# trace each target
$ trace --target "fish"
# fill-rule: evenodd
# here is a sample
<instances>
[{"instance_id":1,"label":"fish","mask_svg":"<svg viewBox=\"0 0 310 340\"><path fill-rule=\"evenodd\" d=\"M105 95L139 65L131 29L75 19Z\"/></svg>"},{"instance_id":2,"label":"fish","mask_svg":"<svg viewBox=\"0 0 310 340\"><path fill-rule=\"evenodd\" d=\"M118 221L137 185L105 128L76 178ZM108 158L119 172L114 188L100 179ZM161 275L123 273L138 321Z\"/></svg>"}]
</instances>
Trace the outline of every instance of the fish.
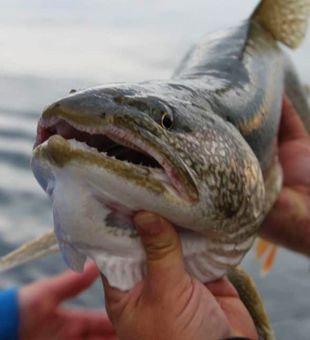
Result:
<instances>
[{"instance_id":1,"label":"fish","mask_svg":"<svg viewBox=\"0 0 310 340\"><path fill-rule=\"evenodd\" d=\"M283 176L277 153L277 139L283 94L289 97L308 130L310 132L310 113L306 95L292 64L280 43L294 49L300 45L306 33L310 4L310 0L261 0L251 17L235 27L208 35L188 52L170 79L128 83L107 84L83 90L75 91L51 104L44 111L39 121L31 166L38 182L51 199L53 208L54 230L26 246L31 258L42 254L42 238L48 239L45 253L53 252L57 243L68 266L76 271L82 271L87 258L92 258L113 287L127 291L145 276L145 255L131 217L138 211L143 210L159 214L174 224L181 240L185 265L188 272L203 282L213 281L228 274L251 313L262 339L273 339L272 331L262 304L252 282L242 270L237 267L254 242L262 222L274 204L282 187ZM24 260L18 251L0 260L0 269Z\"/></svg>"}]
</instances>

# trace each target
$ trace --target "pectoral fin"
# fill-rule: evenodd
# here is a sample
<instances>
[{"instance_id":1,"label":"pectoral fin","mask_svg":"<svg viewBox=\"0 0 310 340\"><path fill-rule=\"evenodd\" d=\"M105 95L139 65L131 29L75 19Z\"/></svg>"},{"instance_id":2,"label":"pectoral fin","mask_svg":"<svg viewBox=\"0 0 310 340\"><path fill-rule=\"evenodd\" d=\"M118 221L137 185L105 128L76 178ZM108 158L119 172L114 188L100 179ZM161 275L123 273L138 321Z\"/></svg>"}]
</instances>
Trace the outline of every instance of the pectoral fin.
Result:
<instances>
[{"instance_id":1,"label":"pectoral fin","mask_svg":"<svg viewBox=\"0 0 310 340\"><path fill-rule=\"evenodd\" d=\"M51 230L42 236L34 240L24 244L17 249L1 258L0 259L0 272L4 271L35 259L59 252L58 243L53 230Z\"/></svg>"},{"instance_id":2,"label":"pectoral fin","mask_svg":"<svg viewBox=\"0 0 310 340\"><path fill-rule=\"evenodd\" d=\"M262 275L266 275L271 269L275 261L277 252L277 246L267 241L262 239L258 239L256 246L256 259L259 260L265 255L266 255L264 259L262 259L262 263L261 272Z\"/></svg>"},{"instance_id":3,"label":"pectoral fin","mask_svg":"<svg viewBox=\"0 0 310 340\"><path fill-rule=\"evenodd\" d=\"M229 279L238 291L240 298L248 310L255 324L260 340L273 340L275 339L273 331L261 298L257 290L256 286L254 282L249 276L246 272L239 267L231 269L228 275Z\"/></svg>"}]
</instances>

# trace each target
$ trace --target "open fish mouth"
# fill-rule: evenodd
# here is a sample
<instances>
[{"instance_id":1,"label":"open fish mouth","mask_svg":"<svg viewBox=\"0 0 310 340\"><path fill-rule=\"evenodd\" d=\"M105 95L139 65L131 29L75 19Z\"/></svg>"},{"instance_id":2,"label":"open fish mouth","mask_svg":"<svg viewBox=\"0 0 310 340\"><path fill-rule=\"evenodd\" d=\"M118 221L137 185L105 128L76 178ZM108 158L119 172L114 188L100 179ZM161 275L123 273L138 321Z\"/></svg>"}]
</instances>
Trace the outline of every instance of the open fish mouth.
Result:
<instances>
[{"instance_id":1,"label":"open fish mouth","mask_svg":"<svg viewBox=\"0 0 310 340\"><path fill-rule=\"evenodd\" d=\"M77 158L87 158L88 161L105 166L109 165L116 172L120 175L130 179L147 172L155 191L162 191L163 185L169 193L189 202L194 202L198 200L198 193L192 179L183 163L183 169L180 170L167 156L168 152L164 155L153 142L128 129L110 124L96 127L83 125L58 117L41 118L38 125L36 141L34 147L34 156L36 157L40 148L44 147L49 159L55 164L60 167L64 166L68 162Z\"/></svg>"},{"instance_id":2,"label":"open fish mouth","mask_svg":"<svg viewBox=\"0 0 310 340\"><path fill-rule=\"evenodd\" d=\"M55 232L64 258L71 269L81 272L87 257L93 258L100 270L108 277L111 285L127 289L142 278L145 256L133 222L133 214L141 209L161 213L174 223L180 236L185 257L191 258L187 264L189 270L204 279L214 275L211 269L206 269L207 262L198 260L204 258L208 246L205 235L186 229L193 217L198 196L190 181L188 182L185 174L166 156L165 151L158 150L155 143L126 128L109 124L102 126L84 125L58 117L42 118L39 122L32 163L33 172L39 182L52 199ZM215 274L220 277L224 272L224 266Z\"/></svg>"},{"instance_id":3,"label":"open fish mouth","mask_svg":"<svg viewBox=\"0 0 310 340\"><path fill-rule=\"evenodd\" d=\"M113 157L119 160L128 162L139 165L155 168L161 168L160 164L152 157L140 149L130 141L130 136L127 138L121 138L121 133L115 133L114 140L108 137L108 132L106 135L97 133L95 131L92 133L77 129L65 121L60 120L56 124L46 127L39 125L38 137L35 146L41 144L53 135L59 135L68 140L70 139L74 139L85 144L90 147L97 150L97 152L106 154L106 156ZM125 137L125 133L123 133L123 137ZM114 141L117 137L118 141ZM83 127L79 128L83 130Z\"/></svg>"}]
</instances>

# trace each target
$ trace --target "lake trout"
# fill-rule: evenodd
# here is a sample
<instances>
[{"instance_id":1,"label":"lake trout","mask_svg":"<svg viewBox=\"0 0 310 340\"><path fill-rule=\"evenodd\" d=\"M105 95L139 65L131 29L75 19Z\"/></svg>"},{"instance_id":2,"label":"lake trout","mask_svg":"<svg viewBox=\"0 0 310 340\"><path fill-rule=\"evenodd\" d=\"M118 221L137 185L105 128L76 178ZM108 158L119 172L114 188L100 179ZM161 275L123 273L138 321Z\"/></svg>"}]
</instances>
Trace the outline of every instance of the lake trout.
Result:
<instances>
[{"instance_id":1,"label":"lake trout","mask_svg":"<svg viewBox=\"0 0 310 340\"><path fill-rule=\"evenodd\" d=\"M45 110L40 118L32 162L32 170L39 183L51 198L56 238L50 233L18 250L0 261L0 267L4 268L55 250L57 242L67 264L74 270L82 272L86 258L92 258L113 287L127 290L143 278L145 257L139 238L132 221L132 216L141 209L160 214L175 225L180 236L185 264L188 272L203 282L213 281L228 274L253 317L261 339L272 339L273 335L265 312L253 284L244 272L235 268L252 245L261 224L274 203L282 187L282 171L277 155L277 139L283 94L288 96L310 132L310 114L305 93L288 58L279 45L279 41L294 49L302 42L306 31L310 5L309 0L262 0L250 18L234 28L209 35L188 53L170 80L145 82L132 84L111 84L74 92L52 104Z\"/></svg>"}]
</instances>

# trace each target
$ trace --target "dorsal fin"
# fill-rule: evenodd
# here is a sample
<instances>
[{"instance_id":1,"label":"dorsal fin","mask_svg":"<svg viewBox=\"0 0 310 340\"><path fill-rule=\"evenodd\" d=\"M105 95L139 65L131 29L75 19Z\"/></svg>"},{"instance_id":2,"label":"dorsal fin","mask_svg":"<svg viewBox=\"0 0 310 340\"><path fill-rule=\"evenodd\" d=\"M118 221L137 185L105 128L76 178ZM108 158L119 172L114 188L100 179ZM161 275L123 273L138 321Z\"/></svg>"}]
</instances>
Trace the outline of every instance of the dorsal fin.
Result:
<instances>
[{"instance_id":1,"label":"dorsal fin","mask_svg":"<svg viewBox=\"0 0 310 340\"><path fill-rule=\"evenodd\" d=\"M308 23L308 19L310 11L310 0L262 0L252 15L251 19L257 22L273 35L275 39L283 43L291 48L297 48L302 42L306 34Z\"/></svg>"}]
</instances>

